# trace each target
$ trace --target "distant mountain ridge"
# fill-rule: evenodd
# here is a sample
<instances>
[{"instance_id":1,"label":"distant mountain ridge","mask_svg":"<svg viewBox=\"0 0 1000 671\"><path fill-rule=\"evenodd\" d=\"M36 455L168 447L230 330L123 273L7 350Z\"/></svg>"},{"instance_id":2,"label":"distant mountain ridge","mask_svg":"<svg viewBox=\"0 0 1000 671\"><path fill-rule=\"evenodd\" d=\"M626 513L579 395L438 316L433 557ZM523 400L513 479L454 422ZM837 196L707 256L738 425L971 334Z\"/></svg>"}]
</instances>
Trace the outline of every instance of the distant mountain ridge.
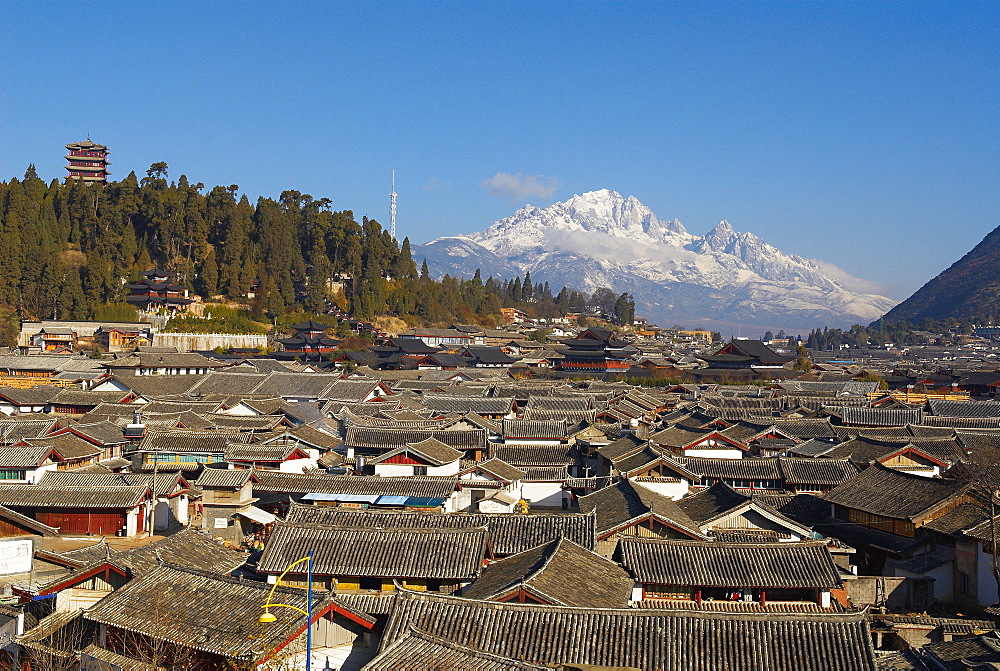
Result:
<instances>
[{"instance_id":1,"label":"distant mountain ridge","mask_svg":"<svg viewBox=\"0 0 1000 671\"><path fill-rule=\"evenodd\" d=\"M912 295L885 315L886 321L901 321L918 322L926 318L941 319L952 317L983 317L1000 313L1000 226L998 226L968 253L919 289Z\"/></svg>"},{"instance_id":2,"label":"distant mountain ridge","mask_svg":"<svg viewBox=\"0 0 1000 671\"><path fill-rule=\"evenodd\" d=\"M508 278L530 271L534 281L548 281L555 291L562 286L591 291L601 286L634 294L638 313L663 324L705 322L767 327L778 326L810 327L818 325L843 326L875 320L895 304L892 299L857 289L865 283L831 265L787 254L750 233L740 233L724 220L703 237L690 234L678 220L663 221L637 199L604 189L578 195L545 208L528 205L482 231L466 236L443 238L413 248L414 259L427 258L432 273L470 276L480 267L484 277L493 274Z\"/></svg>"}]
</instances>

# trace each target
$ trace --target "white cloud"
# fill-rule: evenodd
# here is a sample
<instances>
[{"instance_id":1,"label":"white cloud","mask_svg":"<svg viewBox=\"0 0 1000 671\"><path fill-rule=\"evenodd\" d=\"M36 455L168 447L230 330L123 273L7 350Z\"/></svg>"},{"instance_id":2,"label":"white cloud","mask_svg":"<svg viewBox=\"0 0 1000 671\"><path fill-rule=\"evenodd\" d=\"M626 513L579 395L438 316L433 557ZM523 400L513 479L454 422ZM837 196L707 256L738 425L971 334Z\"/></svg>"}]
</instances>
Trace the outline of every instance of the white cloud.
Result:
<instances>
[{"instance_id":1,"label":"white cloud","mask_svg":"<svg viewBox=\"0 0 1000 671\"><path fill-rule=\"evenodd\" d=\"M437 177L433 177L424 184L422 186L422 190L427 191L431 191L450 187L452 183Z\"/></svg>"},{"instance_id":2,"label":"white cloud","mask_svg":"<svg viewBox=\"0 0 1000 671\"><path fill-rule=\"evenodd\" d=\"M819 266L825 275L841 284L848 289L858 293L869 294L892 297L898 292L898 288L874 281L855 277L832 263L812 258L811 262Z\"/></svg>"},{"instance_id":3,"label":"white cloud","mask_svg":"<svg viewBox=\"0 0 1000 671\"><path fill-rule=\"evenodd\" d=\"M621 238L594 231L549 229L544 232L544 244L547 249L578 254L596 259L601 259L619 263L627 263L651 258L651 250L664 255L669 250L658 248L652 250L649 246L637 241L625 238Z\"/></svg>"},{"instance_id":4,"label":"white cloud","mask_svg":"<svg viewBox=\"0 0 1000 671\"><path fill-rule=\"evenodd\" d=\"M547 199L552 197L558 187L558 180L552 177L525 175L518 173L514 175L502 172L498 172L493 176L479 183L479 186L491 194L505 199L512 202L519 202L531 197Z\"/></svg>"}]
</instances>

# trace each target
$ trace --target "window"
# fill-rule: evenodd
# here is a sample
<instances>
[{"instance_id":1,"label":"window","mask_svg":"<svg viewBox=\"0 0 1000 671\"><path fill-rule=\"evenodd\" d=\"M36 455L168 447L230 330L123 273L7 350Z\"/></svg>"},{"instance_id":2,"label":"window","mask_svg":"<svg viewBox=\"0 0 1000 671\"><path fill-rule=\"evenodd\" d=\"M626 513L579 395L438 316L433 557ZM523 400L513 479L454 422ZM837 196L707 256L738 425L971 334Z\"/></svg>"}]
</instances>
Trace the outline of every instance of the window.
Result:
<instances>
[{"instance_id":1,"label":"window","mask_svg":"<svg viewBox=\"0 0 1000 671\"><path fill-rule=\"evenodd\" d=\"M428 473L428 466L413 466L413 474L416 476L426 476Z\"/></svg>"},{"instance_id":2,"label":"window","mask_svg":"<svg viewBox=\"0 0 1000 671\"><path fill-rule=\"evenodd\" d=\"M692 599L692 591L690 587L686 586L657 584L646 584L644 587L645 594L652 598L676 599L687 600Z\"/></svg>"},{"instance_id":3,"label":"window","mask_svg":"<svg viewBox=\"0 0 1000 671\"><path fill-rule=\"evenodd\" d=\"M16 470L0 470L0 480L20 480L24 479L24 475L22 471Z\"/></svg>"},{"instance_id":4,"label":"window","mask_svg":"<svg viewBox=\"0 0 1000 671\"><path fill-rule=\"evenodd\" d=\"M380 591L382 588L382 578L365 577L361 577L359 581L359 589L366 590L376 590Z\"/></svg>"}]
</instances>

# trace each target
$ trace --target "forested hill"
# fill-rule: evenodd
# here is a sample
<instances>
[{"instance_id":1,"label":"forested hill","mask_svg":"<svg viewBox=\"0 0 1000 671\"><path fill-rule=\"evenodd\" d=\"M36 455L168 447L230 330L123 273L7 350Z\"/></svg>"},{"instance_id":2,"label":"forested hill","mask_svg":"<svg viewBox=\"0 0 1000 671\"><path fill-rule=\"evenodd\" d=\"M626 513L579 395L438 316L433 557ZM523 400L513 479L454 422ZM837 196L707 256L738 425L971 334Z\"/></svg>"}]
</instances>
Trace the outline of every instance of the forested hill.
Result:
<instances>
[{"instance_id":1,"label":"forested hill","mask_svg":"<svg viewBox=\"0 0 1000 671\"><path fill-rule=\"evenodd\" d=\"M885 321L906 321L916 323L924 319L967 318L983 317L1000 313L1000 226L986 236L977 246L946 270L928 282L909 298L898 305L885 315Z\"/></svg>"},{"instance_id":2,"label":"forested hill","mask_svg":"<svg viewBox=\"0 0 1000 671\"><path fill-rule=\"evenodd\" d=\"M250 307L257 316L273 316L292 309L319 312L330 295L330 278L343 280L343 300L355 318L368 319L378 315L400 316L412 324L451 321L488 324L497 321L502 305L523 306L539 316L550 316L593 299L566 289L554 297L547 285L533 285L529 277L505 280L445 278L437 283L416 268L407 239L400 246L375 220L356 221L351 210L336 210L331 200L285 190L277 200L262 197L252 204L236 185L208 187L182 176L169 182L166 163L154 163L140 181L133 172L119 182L88 185L75 180L44 182L30 166L23 178L0 183L0 321L8 330L16 318L106 319L107 305L124 307L124 285L155 265L177 273L178 281L207 299L242 301L252 287L256 296ZM613 304L615 296L599 296Z\"/></svg>"}]
</instances>

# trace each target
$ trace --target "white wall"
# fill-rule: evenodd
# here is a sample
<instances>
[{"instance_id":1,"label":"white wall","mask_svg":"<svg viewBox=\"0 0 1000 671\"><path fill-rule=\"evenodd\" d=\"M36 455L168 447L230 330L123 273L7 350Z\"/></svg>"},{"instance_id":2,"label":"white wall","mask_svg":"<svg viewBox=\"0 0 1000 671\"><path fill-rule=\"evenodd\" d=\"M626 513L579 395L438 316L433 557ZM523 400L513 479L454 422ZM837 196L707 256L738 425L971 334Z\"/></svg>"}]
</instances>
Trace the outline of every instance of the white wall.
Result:
<instances>
[{"instance_id":1,"label":"white wall","mask_svg":"<svg viewBox=\"0 0 1000 671\"><path fill-rule=\"evenodd\" d=\"M47 471L55 471L59 468L57 463L53 463L49 464L46 464L32 471L27 471L26 476L29 484L35 484L43 475Z\"/></svg>"},{"instance_id":2,"label":"white wall","mask_svg":"<svg viewBox=\"0 0 1000 671\"><path fill-rule=\"evenodd\" d=\"M561 440L557 438L549 439L532 439L504 438L503 445L545 446L550 446L569 445L566 441Z\"/></svg>"},{"instance_id":3,"label":"white wall","mask_svg":"<svg viewBox=\"0 0 1000 671\"><path fill-rule=\"evenodd\" d=\"M655 492L673 499L680 499L688 493L689 489L689 482L683 479L679 482L652 482L637 480L630 480L631 484L641 486Z\"/></svg>"},{"instance_id":4,"label":"white wall","mask_svg":"<svg viewBox=\"0 0 1000 671\"><path fill-rule=\"evenodd\" d=\"M384 477L398 477L413 476L413 465L404 464L380 463L375 465L375 474Z\"/></svg>"},{"instance_id":5,"label":"white wall","mask_svg":"<svg viewBox=\"0 0 1000 671\"><path fill-rule=\"evenodd\" d=\"M479 513L512 513L516 504L517 503L505 504L499 501L488 499L483 499L478 502L477 508Z\"/></svg>"},{"instance_id":6,"label":"white wall","mask_svg":"<svg viewBox=\"0 0 1000 671\"><path fill-rule=\"evenodd\" d=\"M187 494L183 494L170 499L170 507L174 517L178 522L184 525L187 525L189 520L188 513L189 498Z\"/></svg>"},{"instance_id":7,"label":"white wall","mask_svg":"<svg viewBox=\"0 0 1000 671\"><path fill-rule=\"evenodd\" d=\"M169 526L170 516L170 506L168 501L162 500L157 500L155 508L154 521L154 531L159 530L165 530Z\"/></svg>"},{"instance_id":8,"label":"white wall","mask_svg":"<svg viewBox=\"0 0 1000 671\"><path fill-rule=\"evenodd\" d=\"M67 612L90 608L113 591L110 587L106 590L97 590L78 588L70 588L60 591L56 596L56 612Z\"/></svg>"},{"instance_id":9,"label":"white wall","mask_svg":"<svg viewBox=\"0 0 1000 671\"><path fill-rule=\"evenodd\" d=\"M997 581L993 573L993 556L983 551L983 545L977 542L976 556L977 554L977 598L980 605L984 606L990 606L998 602L998 588Z\"/></svg>"},{"instance_id":10,"label":"white wall","mask_svg":"<svg viewBox=\"0 0 1000 671\"><path fill-rule=\"evenodd\" d=\"M130 537L135 536L139 530L137 530L138 519L137 508L128 511L126 523L126 535Z\"/></svg>"},{"instance_id":11,"label":"white wall","mask_svg":"<svg viewBox=\"0 0 1000 671\"><path fill-rule=\"evenodd\" d=\"M937 477L940 473L940 467L933 465L931 470L927 470L922 468L916 467L912 470L905 467L893 467L897 470L911 474L926 477Z\"/></svg>"},{"instance_id":12,"label":"white wall","mask_svg":"<svg viewBox=\"0 0 1000 671\"><path fill-rule=\"evenodd\" d=\"M225 348L235 347L240 348L266 348L268 344L266 334L207 334L185 333L169 333L159 332L154 337L154 344L158 347L176 347L178 352L186 352L194 350L210 350L220 346Z\"/></svg>"},{"instance_id":13,"label":"white wall","mask_svg":"<svg viewBox=\"0 0 1000 671\"><path fill-rule=\"evenodd\" d=\"M954 561L950 561L926 573L927 576L935 579L933 590L934 598L939 601L947 603L952 601L954 596L953 581L954 565Z\"/></svg>"},{"instance_id":14,"label":"white wall","mask_svg":"<svg viewBox=\"0 0 1000 671\"><path fill-rule=\"evenodd\" d=\"M561 506L563 498L562 482L524 482L522 488L522 497L534 505L545 506Z\"/></svg>"},{"instance_id":15,"label":"white wall","mask_svg":"<svg viewBox=\"0 0 1000 671\"><path fill-rule=\"evenodd\" d=\"M460 469L460 461L456 459L456 461L445 464L441 466L429 466L427 472L429 476L453 476L457 475Z\"/></svg>"},{"instance_id":16,"label":"white wall","mask_svg":"<svg viewBox=\"0 0 1000 671\"><path fill-rule=\"evenodd\" d=\"M304 473L303 469L311 469L316 467L316 458L300 458L285 461L281 463L278 470L284 473Z\"/></svg>"},{"instance_id":17,"label":"white wall","mask_svg":"<svg viewBox=\"0 0 1000 671\"><path fill-rule=\"evenodd\" d=\"M701 449L697 448L685 450L684 457L701 457L725 459L742 459L744 455L744 451L738 448L733 448L729 449L714 447L706 447Z\"/></svg>"}]
</instances>

